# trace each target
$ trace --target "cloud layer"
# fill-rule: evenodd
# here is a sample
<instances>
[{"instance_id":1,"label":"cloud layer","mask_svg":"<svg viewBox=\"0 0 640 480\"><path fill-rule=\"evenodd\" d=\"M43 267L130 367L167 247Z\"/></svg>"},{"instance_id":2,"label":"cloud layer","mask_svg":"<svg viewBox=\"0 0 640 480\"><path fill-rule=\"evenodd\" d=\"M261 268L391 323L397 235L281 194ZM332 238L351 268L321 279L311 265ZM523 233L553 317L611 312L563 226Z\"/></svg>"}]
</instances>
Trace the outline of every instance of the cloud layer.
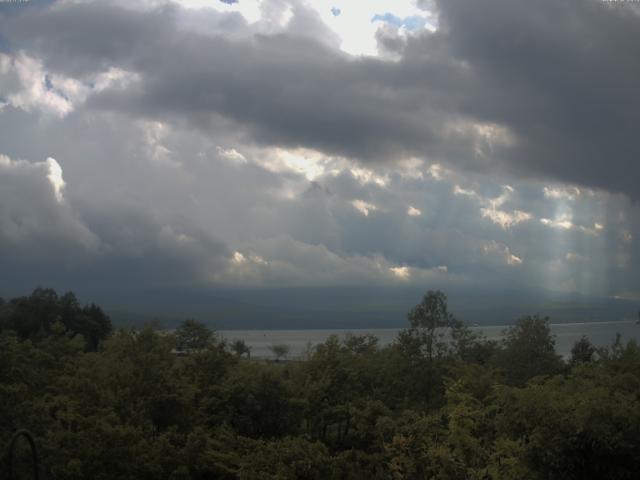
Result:
<instances>
[{"instance_id":1,"label":"cloud layer","mask_svg":"<svg viewBox=\"0 0 640 480\"><path fill-rule=\"evenodd\" d=\"M640 294L638 267L638 150L639 16L635 6L590 2L471 2L451 0L370 12L360 20L344 5L285 0L264 0L255 11L242 2L203 6L197 2L57 1L0 10L0 224L0 263L18 272L23 284L43 283L136 286L253 286L422 285L434 287L481 284L632 297ZM375 54L353 55L343 22L363 29L378 46Z\"/></svg>"}]
</instances>

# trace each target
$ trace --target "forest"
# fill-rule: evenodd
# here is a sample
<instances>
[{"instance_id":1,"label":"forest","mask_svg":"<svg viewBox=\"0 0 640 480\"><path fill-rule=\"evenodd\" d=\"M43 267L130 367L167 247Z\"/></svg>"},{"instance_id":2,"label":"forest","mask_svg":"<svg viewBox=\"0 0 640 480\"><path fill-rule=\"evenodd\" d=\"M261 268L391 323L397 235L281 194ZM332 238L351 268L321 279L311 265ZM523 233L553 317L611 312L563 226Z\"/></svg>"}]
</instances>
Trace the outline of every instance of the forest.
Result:
<instances>
[{"instance_id":1,"label":"forest","mask_svg":"<svg viewBox=\"0 0 640 480\"><path fill-rule=\"evenodd\" d=\"M302 359L272 360L250 358L250 349L240 341L227 343L204 324L190 318L171 333L149 327L113 329L107 314L97 305L81 305L72 292L60 296L51 289L38 288L30 295L0 302L0 445L3 449L17 429L27 429L34 435L39 453L40 479L195 479L369 479L640 479L640 349L635 342L616 338L607 348L596 348L586 337L575 344L568 359L556 354L548 319L530 315L513 321L500 341L490 341L474 333L448 311L445 294L430 290L408 313L407 326L390 346L379 346L376 337L349 335L310 347ZM15 453L14 478L31 478L29 445L21 440ZM0 478L9 478L6 467Z\"/></svg>"}]
</instances>

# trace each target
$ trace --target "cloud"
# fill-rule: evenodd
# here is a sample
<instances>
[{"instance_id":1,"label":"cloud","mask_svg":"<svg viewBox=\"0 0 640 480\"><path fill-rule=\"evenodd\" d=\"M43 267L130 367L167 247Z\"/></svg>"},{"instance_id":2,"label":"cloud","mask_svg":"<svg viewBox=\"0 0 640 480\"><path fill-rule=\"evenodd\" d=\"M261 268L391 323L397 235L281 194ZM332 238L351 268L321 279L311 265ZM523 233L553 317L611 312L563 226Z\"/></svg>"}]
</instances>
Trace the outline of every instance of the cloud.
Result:
<instances>
[{"instance_id":1,"label":"cloud","mask_svg":"<svg viewBox=\"0 0 640 480\"><path fill-rule=\"evenodd\" d=\"M9 43L0 57L0 139L5 157L0 157L0 267L23 272L25 283L57 278L62 282L147 288L169 284L217 286L334 285L392 285L445 287L455 280L532 288L571 288L581 292L610 294L637 290L640 228L634 155L639 141L632 128L636 117L633 55L638 21L625 7L615 10L596 3L567 4L488 1L483 6L454 0L438 2L422 13L431 23L412 32L401 26L416 12L405 4L377 9L391 15L371 24L372 15L361 15L360 24L380 46L380 56L347 54L341 33L359 5L332 16L329 2L318 7L301 1L267 0L248 16L249 1L231 5L197 1L165 2L141 1L62 2L0 17L0 28Z\"/></svg>"},{"instance_id":2,"label":"cloud","mask_svg":"<svg viewBox=\"0 0 640 480\"><path fill-rule=\"evenodd\" d=\"M64 258L82 257L96 251L99 247L99 240L91 230L84 225L78 216L63 199L63 190L65 183L62 176L62 169L56 160L50 158L42 162L30 162L12 159L4 155L0 155L0 247L0 258L5 260L20 259L28 262Z\"/></svg>"},{"instance_id":3,"label":"cloud","mask_svg":"<svg viewBox=\"0 0 640 480\"><path fill-rule=\"evenodd\" d=\"M444 285L458 281L455 277L448 277L447 267L423 268L394 265L382 256L365 256L357 254L338 254L328 249L323 245L316 245L298 241L287 235L280 235L275 237L264 239L253 245L253 251L243 253L236 251L231 261L231 268L226 274L225 281L236 285L257 285L323 287L339 285L348 286L370 285L383 286L392 286L398 283L438 281ZM307 273L314 272L312 276Z\"/></svg>"},{"instance_id":4,"label":"cloud","mask_svg":"<svg viewBox=\"0 0 640 480\"><path fill-rule=\"evenodd\" d=\"M570 7L556 2L507 2L496 0L480 5L454 0L437 4L441 26L438 30L409 38L396 63L374 58L349 57L332 47L331 35L313 10L292 2L292 17L284 28L275 35L237 38L194 33L180 29L181 10L177 7L136 10L113 6L67 4L44 10L31 10L2 24L9 40L44 58L46 67L62 74L103 71L112 66L137 73L143 81L140 89L114 92L108 89L90 98L94 108L113 109L140 116L168 115L186 119L206 130L213 118L221 116L237 125L248 140L259 144L309 148L350 157L361 162L385 162L416 155L478 171L506 168L512 175L533 175L636 196L633 156L639 141L632 127L637 114L632 101L638 69L629 46L638 44L638 16L591 1ZM233 22L232 17L219 13L220 22Z\"/></svg>"},{"instance_id":5,"label":"cloud","mask_svg":"<svg viewBox=\"0 0 640 480\"><path fill-rule=\"evenodd\" d=\"M370 212L376 211L377 207L374 205L365 201L361 200L353 200L352 203L353 207L363 215L366 216L364 217L369 216Z\"/></svg>"},{"instance_id":6,"label":"cloud","mask_svg":"<svg viewBox=\"0 0 640 480\"><path fill-rule=\"evenodd\" d=\"M82 88L79 83L71 79L56 75L46 75L40 62L22 53L14 57L0 52L0 83L3 87L5 98L4 103L28 111L32 109L39 109L57 116L62 117L70 113L73 109L73 104L70 98Z\"/></svg>"},{"instance_id":7,"label":"cloud","mask_svg":"<svg viewBox=\"0 0 640 480\"><path fill-rule=\"evenodd\" d=\"M427 19L424 17L415 15L403 18L401 18L388 12L384 14L377 14L372 17L371 22L385 22L399 28L403 27L409 31L419 30L427 25Z\"/></svg>"},{"instance_id":8,"label":"cloud","mask_svg":"<svg viewBox=\"0 0 640 480\"><path fill-rule=\"evenodd\" d=\"M407 210L407 215L414 217L420 216L422 214L421 210L412 206L409 206Z\"/></svg>"},{"instance_id":9,"label":"cloud","mask_svg":"<svg viewBox=\"0 0 640 480\"><path fill-rule=\"evenodd\" d=\"M523 264L523 259L520 257L512 253L511 249L507 246L499 242L491 241L483 246L483 251L484 255L495 256L507 265L512 266L517 266Z\"/></svg>"},{"instance_id":10,"label":"cloud","mask_svg":"<svg viewBox=\"0 0 640 480\"><path fill-rule=\"evenodd\" d=\"M51 157L42 162L15 160L0 154L0 264L5 271L20 272L10 280L19 284L23 277L30 278L28 282L33 284L36 275L36 283L70 281L76 283L82 280L88 285L108 285L112 282L114 288L123 288L128 285L148 285L179 283L208 280L224 269L228 252L223 244L206 233L176 220L153 218L150 212L138 211L130 205L122 209L113 204L96 207L90 204L78 205L63 193L69 185L64 181L62 165ZM7 288L7 283L0 283L0 287Z\"/></svg>"},{"instance_id":11,"label":"cloud","mask_svg":"<svg viewBox=\"0 0 640 480\"><path fill-rule=\"evenodd\" d=\"M48 173L47 178L50 182L53 188L55 197L58 202L62 202L63 198L63 194L62 194L65 184L62 174L62 169L56 160L50 157L46 159L46 164L48 168Z\"/></svg>"}]
</instances>

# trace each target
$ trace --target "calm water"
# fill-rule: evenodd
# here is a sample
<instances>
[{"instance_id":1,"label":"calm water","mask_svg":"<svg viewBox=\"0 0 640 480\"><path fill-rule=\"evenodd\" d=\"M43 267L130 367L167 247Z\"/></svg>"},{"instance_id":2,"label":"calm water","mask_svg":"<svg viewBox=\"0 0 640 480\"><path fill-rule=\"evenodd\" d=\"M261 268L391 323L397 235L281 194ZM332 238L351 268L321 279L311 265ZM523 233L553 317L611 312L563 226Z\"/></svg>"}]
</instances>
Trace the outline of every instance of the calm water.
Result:
<instances>
[{"instance_id":1,"label":"calm water","mask_svg":"<svg viewBox=\"0 0 640 480\"><path fill-rule=\"evenodd\" d=\"M291 350L289 358L301 357L309 344L315 345L324 342L330 335L334 334L341 337L348 333L357 335L370 334L378 337L381 347L390 343L396 338L399 328L390 329L351 329L317 330L228 330L218 332L227 340L243 339L250 348L252 357L261 358L273 357L270 346L276 344L287 344ZM634 321L619 321L617 322L601 322L558 324L551 324L551 329L556 341L556 350L560 355L568 356L574 343L584 335L588 337L596 346L603 346L610 345L614 340L617 333L621 334L624 342L631 339L640 340L640 326ZM505 326L483 326L470 329L483 333L487 339L500 339Z\"/></svg>"}]
</instances>

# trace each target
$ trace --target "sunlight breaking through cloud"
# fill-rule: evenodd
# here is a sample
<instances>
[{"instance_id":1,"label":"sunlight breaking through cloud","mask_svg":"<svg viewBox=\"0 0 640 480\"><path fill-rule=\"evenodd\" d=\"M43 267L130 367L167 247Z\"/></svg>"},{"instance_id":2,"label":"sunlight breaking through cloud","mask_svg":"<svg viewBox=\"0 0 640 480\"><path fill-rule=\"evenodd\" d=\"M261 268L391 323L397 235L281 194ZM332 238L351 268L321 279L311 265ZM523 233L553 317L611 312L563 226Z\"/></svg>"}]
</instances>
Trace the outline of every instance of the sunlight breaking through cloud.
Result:
<instances>
[{"instance_id":1,"label":"sunlight breaking through cloud","mask_svg":"<svg viewBox=\"0 0 640 480\"><path fill-rule=\"evenodd\" d=\"M62 173L62 169L58 162L53 158L50 157L46 159L46 164L48 168L48 172L47 177L51 184L53 188L56 199L58 202L62 202L63 198L63 190L66 185Z\"/></svg>"}]
</instances>

